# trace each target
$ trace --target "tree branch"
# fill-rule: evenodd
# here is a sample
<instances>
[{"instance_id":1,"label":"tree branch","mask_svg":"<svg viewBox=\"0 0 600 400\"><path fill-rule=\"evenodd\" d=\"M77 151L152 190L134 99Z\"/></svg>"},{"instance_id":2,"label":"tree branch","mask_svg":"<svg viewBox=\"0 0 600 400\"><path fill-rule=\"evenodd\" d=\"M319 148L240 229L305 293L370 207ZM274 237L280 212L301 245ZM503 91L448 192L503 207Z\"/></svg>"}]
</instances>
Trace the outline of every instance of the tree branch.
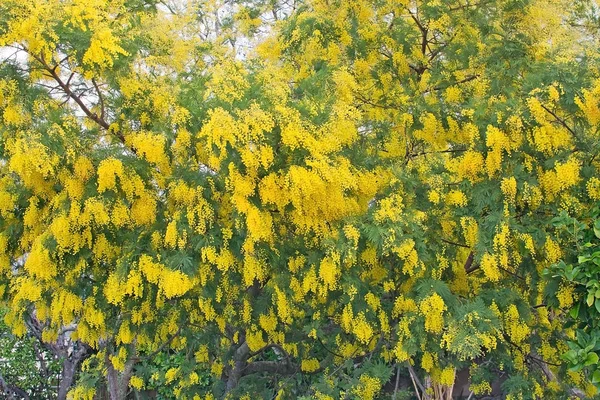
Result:
<instances>
[{"instance_id":1,"label":"tree branch","mask_svg":"<svg viewBox=\"0 0 600 400\"><path fill-rule=\"evenodd\" d=\"M459 243L444 239L445 238L440 238L441 241L448 244L460 247L466 248L470 248L470 246L460 243ZM472 253L472 251L470 255L471 257Z\"/></svg>"},{"instance_id":2,"label":"tree branch","mask_svg":"<svg viewBox=\"0 0 600 400\"><path fill-rule=\"evenodd\" d=\"M62 80L56 71L59 65L58 64L52 67L47 63L43 56L44 55L39 56L30 52L26 49L29 54L44 67L48 74L48 76L55 80L66 95L77 103L77 104L87 117L106 130L109 130L110 124L105 120L89 109L82 100L81 97L74 93L71 89L69 85ZM125 143L125 136L120 132L113 132L124 145Z\"/></svg>"},{"instance_id":3,"label":"tree branch","mask_svg":"<svg viewBox=\"0 0 600 400\"><path fill-rule=\"evenodd\" d=\"M14 399L14 395L16 395L23 399L28 400L30 399L29 394L19 387L15 385L7 383L3 376L0 373L0 389L2 393L8 395L8 399Z\"/></svg>"},{"instance_id":4,"label":"tree branch","mask_svg":"<svg viewBox=\"0 0 600 400\"><path fill-rule=\"evenodd\" d=\"M94 78L91 79L91 80L94 87L97 93L100 103L100 107L101 111L100 118L102 120L104 120L105 113L105 109L103 97L98 85L97 84Z\"/></svg>"},{"instance_id":5,"label":"tree branch","mask_svg":"<svg viewBox=\"0 0 600 400\"><path fill-rule=\"evenodd\" d=\"M547 112L555 118L555 120L572 134L574 138L579 140L578 136L572 128L568 126L568 124L554 112L544 105L540 103L541 107Z\"/></svg>"}]
</instances>

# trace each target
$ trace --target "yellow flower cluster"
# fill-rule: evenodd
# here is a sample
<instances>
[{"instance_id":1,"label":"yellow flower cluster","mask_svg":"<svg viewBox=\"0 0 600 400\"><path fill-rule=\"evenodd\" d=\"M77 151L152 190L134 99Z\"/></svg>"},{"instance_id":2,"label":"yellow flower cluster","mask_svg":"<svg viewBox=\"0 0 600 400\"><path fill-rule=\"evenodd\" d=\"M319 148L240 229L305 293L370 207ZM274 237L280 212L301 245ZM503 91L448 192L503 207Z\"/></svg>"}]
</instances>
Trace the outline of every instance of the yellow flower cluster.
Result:
<instances>
[{"instance_id":1,"label":"yellow flower cluster","mask_svg":"<svg viewBox=\"0 0 600 400\"><path fill-rule=\"evenodd\" d=\"M129 383L131 387L139 391L140 390L142 390L144 386L144 382L142 378L138 376L132 376Z\"/></svg>"},{"instance_id":2,"label":"yellow flower cluster","mask_svg":"<svg viewBox=\"0 0 600 400\"><path fill-rule=\"evenodd\" d=\"M478 241L479 229L477 221L472 217L461 217L460 223L463 231L463 235L466 243L471 248L475 247Z\"/></svg>"},{"instance_id":3,"label":"yellow flower cluster","mask_svg":"<svg viewBox=\"0 0 600 400\"><path fill-rule=\"evenodd\" d=\"M107 190L115 190L116 186L116 177L123 179L124 175L124 169L123 165L121 161L113 158L109 158L101 161L98 167L97 173L98 175L98 192L102 193Z\"/></svg>"},{"instance_id":4,"label":"yellow flower cluster","mask_svg":"<svg viewBox=\"0 0 600 400\"><path fill-rule=\"evenodd\" d=\"M493 391L492 390L490 383L486 381L475 384L473 383L470 384L469 389L474 392L473 393L477 395L482 395L489 394Z\"/></svg>"},{"instance_id":5,"label":"yellow flower cluster","mask_svg":"<svg viewBox=\"0 0 600 400\"><path fill-rule=\"evenodd\" d=\"M425 353L424 351L421 361L421 366L426 372L430 372L434 366L437 361L437 355L426 351Z\"/></svg>"},{"instance_id":6,"label":"yellow flower cluster","mask_svg":"<svg viewBox=\"0 0 600 400\"><path fill-rule=\"evenodd\" d=\"M559 244L548 237L545 242L544 246L544 250L546 255L546 259L549 264L553 264L560 260L562 256L562 251Z\"/></svg>"},{"instance_id":7,"label":"yellow flower cluster","mask_svg":"<svg viewBox=\"0 0 600 400\"><path fill-rule=\"evenodd\" d=\"M68 395L70 399L77 400L93 400L95 396L95 387L86 387L78 385L69 391Z\"/></svg>"},{"instance_id":8,"label":"yellow flower cluster","mask_svg":"<svg viewBox=\"0 0 600 400\"><path fill-rule=\"evenodd\" d=\"M356 317L353 321L352 331L359 341L364 344L368 344L371 340L374 334L373 329L367 320L365 314L361 311Z\"/></svg>"},{"instance_id":9,"label":"yellow flower cluster","mask_svg":"<svg viewBox=\"0 0 600 400\"><path fill-rule=\"evenodd\" d=\"M564 309L568 309L572 306L574 302L574 298L573 294L574 290L573 286L569 284L561 284L556 294L557 300L558 298L560 308Z\"/></svg>"},{"instance_id":10,"label":"yellow flower cluster","mask_svg":"<svg viewBox=\"0 0 600 400\"><path fill-rule=\"evenodd\" d=\"M378 207L374 215L375 220L380 224L386 220L393 222L399 222L402 218L402 211L404 206L402 197L399 193L395 193L387 197L380 200L378 204Z\"/></svg>"},{"instance_id":11,"label":"yellow flower cluster","mask_svg":"<svg viewBox=\"0 0 600 400\"><path fill-rule=\"evenodd\" d=\"M118 351L116 355L112 355L109 357L112 364L114 368L118 371L123 372L125 368L125 364L127 360L128 352L126 348L122 346L121 346Z\"/></svg>"},{"instance_id":12,"label":"yellow flower cluster","mask_svg":"<svg viewBox=\"0 0 600 400\"><path fill-rule=\"evenodd\" d=\"M254 352L259 350L268 344L264 340L262 331L258 329L252 329L246 331L246 341L250 350Z\"/></svg>"},{"instance_id":13,"label":"yellow flower cluster","mask_svg":"<svg viewBox=\"0 0 600 400\"><path fill-rule=\"evenodd\" d=\"M85 53L83 59L84 63L90 66L96 65L102 67L110 67L113 65L113 61L119 54L124 55L128 54L119 44L119 40L107 26L103 26L95 28L89 47Z\"/></svg>"},{"instance_id":14,"label":"yellow flower cluster","mask_svg":"<svg viewBox=\"0 0 600 400\"><path fill-rule=\"evenodd\" d=\"M575 102L578 106L584 113L591 126L596 126L600 121L600 107L598 99L600 98L600 81L598 78L590 89L582 89L583 97L576 97Z\"/></svg>"},{"instance_id":15,"label":"yellow flower cluster","mask_svg":"<svg viewBox=\"0 0 600 400\"><path fill-rule=\"evenodd\" d=\"M450 205L454 206L463 207L467 205L467 201L468 201L466 196L462 191L458 190L451 190L446 196L446 202Z\"/></svg>"},{"instance_id":16,"label":"yellow flower cluster","mask_svg":"<svg viewBox=\"0 0 600 400\"><path fill-rule=\"evenodd\" d=\"M308 373L316 371L320 368L320 364L318 360L314 358L309 358L311 359L303 359L301 363L301 370Z\"/></svg>"},{"instance_id":17,"label":"yellow flower cluster","mask_svg":"<svg viewBox=\"0 0 600 400\"><path fill-rule=\"evenodd\" d=\"M541 174L539 178L541 186L548 200L552 200L560 193L578 184L580 180L580 162L573 157L563 163L557 163L553 170L546 171Z\"/></svg>"},{"instance_id":18,"label":"yellow flower cluster","mask_svg":"<svg viewBox=\"0 0 600 400\"><path fill-rule=\"evenodd\" d=\"M411 239L406 239L398 246L392 249L395 254L404 262L402 269L403 273L404 273L412 277L415 273L415 269L418 264L418 254L415 248L415 242Z\"/></svg>"},{"instance_id":19,"label":"yellow flower cluster","mask_svg":"<svg viewBox=\"0 0 600 400\"><path fill-rule=\"evenodd\" d=\"M508 178L503 178L501 182L501 190L504 195L507 202L510 203L515 203L517 191L517 183L515 177L510 177Z\"/></svg>"},{"instance_id":20,"label":"yellow flower cluster","mask_svg":"<svg viewBox=\"0 0 600 400\"><path fill-rule=\"evenodd\" d=\"M587 192L589 197L593 200L597 201L600 200L600 179L596 178L597 177L593 177L588 180L588 181L586 185Z\"/></svg>"},{"instance_id":21,"label":"yellow flower cluster","mask_svg":"<svg viewBox=\"0 0 600 400\"><path fill-rule=\"evenodd\" d=\"M322 260L319 267L319 276L323 282L324 286L327 290L334 290L338 285L338 281L341 273L340 262L340 255L337 253L333 253L326 257Z\"/></svg>"},{"instance_id":22,"label":"yellow flower cluster","mask_svg":"<svg viewBox=\"0 0 600 400\"><path fill-rule=\"evenodd\" d=\"M512 341L516 344L520 344L529 337L531 330L527 323L521 320L516 305L511 304L508 309L504 315L504 325L507 332Z\"/></svg>"},{"instance_id":23,"label":"yellow flower cluster","mask_svg":"<svg viewBox=\"0 0 600 400\"><path fill-rule=\"evenodd\" d=\"M358 398L366 400L373 400L377 395L382 388L382 384L380 380L376 378L366 375L361 375L359 379L359 384L352 389L352 393L356 395Z\"/></svg>"},{"instance_id":24,"label":"yellow flower cluster","mask_svg":"<svg viewBox=\"0 0 600 400\"><path fill-rule=\"evenodd\" d=\"M419 310L425 318L425 331L433 333L441 333L444 326L444 322L443 313L447 308L442 298L436 292L422 300L419 306Z\"/></svg>"},{"instance_id":25,"label":"yellow flower cluster","mask_svg":"<svg viewBox=\"0 0 600 400\"><path fill-rule=\"evenodd\" d=\"M138 154L144 157L148 162L153 164L160 168L161 172L168 175L171 170L169 160L165 152L165 147L166 141L164 136L159 134L153 134L149 132L141 132L128 136L127 140L130 145L137 150Z\"/></svg>"},{"instance_id":26,"label":"yellow flower cluster","mask_svg":"<svg viewBox=\"0 0 600 400\"><path fill-rule=\"evenodd\" d=\"M487 253L483 255L480 266L485 275L486 279L492 282L495 282L499 280L501 276L496 259L493 255Z\"/></svg>"},{"instance_id":27,"label":"yellow flower cluster","mask_svg":"<svg viewBox=\"0 0 600 400\"><path fill-rule=\"evenodd\" d=\"M455 367L449 366L441 370L434 369L432 372L432 377L434 381L441 385L447 386L451 386L454 384L456 372Z\"/></svg>"},{"instance_id":28,"label":"yellow flower cluster","mask_svg":"<svg viewBox=\"0 0 600 400\"><path fill-rule=\"evenodd\" d=\"M7 150L9 151L10 157L8 164L9 170L14 172L20 177L27 188L32 190L35 194L46 195L53 192L49 184L50 180L56 173L60 160L57 154L38 141L22 139L17 139L13 142L9 141L7 144Z\"/></svg>"},{"instance_id":29,"label":"yellow flower cluster","mask_svg":"<svg viewBox=\"0 0 600 400\"><path fill-rule=\"evenodd\" d=\"M452 160L446 163L447 169L455 174L459 180L468 179L472 184L480 180L481 180L481 174L484 170L484 158L482 154L472 150L465 152L463 156Z\"/></svg>"},{"instance_id":30,"label":"yellow flower cluster","mask_svg":"<svg viewBox=\"0 0 600 400\"><path fill-rule=\"evenodd\" d=\"M570 132L563 128L555 126L549 123L534 128L530 139L534 148L548 156L553 156L562 150L570 148L572 145L572 140Z\"/></svg>"},{"instance_id":31,"label":"yellow flower cluster","mask_svg":"<svg viewBox=\"0 0 600 400\"><path fill-rule=\"evenodd\" d=\"M49 250L44 247L43 243L44 237L40 236L34 243L25 263L25 268L30 275L43 281L46 280L50 280L56 276L58 272L56 264L51 259Z\"/></svg>"}]
</instances>

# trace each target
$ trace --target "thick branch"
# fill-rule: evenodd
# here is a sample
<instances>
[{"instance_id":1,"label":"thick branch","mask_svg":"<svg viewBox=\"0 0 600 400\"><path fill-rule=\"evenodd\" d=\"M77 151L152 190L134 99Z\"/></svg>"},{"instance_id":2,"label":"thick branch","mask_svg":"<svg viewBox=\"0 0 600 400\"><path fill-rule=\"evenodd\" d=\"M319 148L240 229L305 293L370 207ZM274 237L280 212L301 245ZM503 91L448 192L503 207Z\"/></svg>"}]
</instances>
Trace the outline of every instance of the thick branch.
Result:
<instances>
[{"instance_id":1,"label":"thick branch","mask_svg":"<svg viewBox=\"0 0 600 400\"><path fill-rule=\"evenodd\" d=\"M471 251L465 263L464 267L467 274L468 274L478 269L480 266L479 264L475 264L473 263L474 259L474 253Z\"/></svg>"}]
</instances>

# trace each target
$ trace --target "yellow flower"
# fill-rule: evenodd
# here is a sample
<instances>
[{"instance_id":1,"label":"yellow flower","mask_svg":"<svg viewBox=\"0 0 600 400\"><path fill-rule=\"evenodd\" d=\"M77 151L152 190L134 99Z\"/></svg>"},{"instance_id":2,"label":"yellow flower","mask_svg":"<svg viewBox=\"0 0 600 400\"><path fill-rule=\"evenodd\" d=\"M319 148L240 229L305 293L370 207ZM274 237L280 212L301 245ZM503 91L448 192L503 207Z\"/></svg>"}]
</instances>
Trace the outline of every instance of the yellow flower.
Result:
<instances>
[{"instance_id":1,"label":"yellow flower","mask_svg":"<svg viewBox=\"0 0 600 400\"><path fill-rule=\"evenodd\" d=\"M489 281L494 282L498 281L501 277L500 272L496 259L492 254L487 253L483 255L481 262L481 268L485 276Z\"/></svg>"},{"instance_id":2,"label":"yellow flower","mask_svg":"<svg viewBox=\"0 0 600 400\"><path fill-rule=\"evenodd\" d=\"M312 372L317 371L320 367L319 361L318 360L314 358L309 358L311 359L303 359L301 363L301 370L305 372Z\"/></svg>"},{"instance_id":3,"label":"yellow flower","mask_svg":"<svg viewBox=\"0 0 600 400\"><path fill-rule=\"evenodd\" d=\"M137 376L132 376L130 379L130 386L134 388L139 391L140 389L141 391L144 386L144 382L143 379Z\"/></svg>"},{"instance_id":4,"label":"yellow flower","mask_svg":"<svg viewBox=\"0 0 600 400\"><path fill-rule=\"evenodd\" d=\"M422 300L419 306L420 313L425 317L425 331L433 333L439 333L442 331L444 324L443 313L447 308L442 298L436 293L435 293Z\"/></svg>"},{"instance_id":5,"label":"yellow flower","mask_svg":"<svg viewBox=\"0 0 600 400\"><path fill-rule=\"evenodd\" d=\"M178 373L179 373L179 368L170 368L165 374L165 381L167 384L171 382L176 378Z\"/></svg>"},{"instance_id":6,"label":"yellow flower","mask_svg":"<svg viewBox=\"0 0 600 400\"><path fill-rule=\"evenodd\" d=\"M358 398L366 400L373 400L381 389L382 385L380 380L376 378L365 375L361 375L358 385L353 388L352 391Z\"/></svg>"}]
</instances>

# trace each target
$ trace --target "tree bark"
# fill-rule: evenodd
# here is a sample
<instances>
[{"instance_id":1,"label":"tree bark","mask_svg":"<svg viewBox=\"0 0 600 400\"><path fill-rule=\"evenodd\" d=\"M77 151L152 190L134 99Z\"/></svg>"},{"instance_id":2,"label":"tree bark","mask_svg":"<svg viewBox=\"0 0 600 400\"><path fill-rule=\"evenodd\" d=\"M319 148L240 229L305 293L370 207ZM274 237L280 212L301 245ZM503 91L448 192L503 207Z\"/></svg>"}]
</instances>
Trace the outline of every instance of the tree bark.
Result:
<instances>
[{"instance_id":1,"label":"tree bark","mask_svg":"<svg viewBox=\"0 0 600 400\"><path fill-rule=\"evenodd\" d=\"M30 315L26 321L28 332L36 338L43 347L56 357L62 360L62 367L57 396L57 400L66 400L68 392L74 382L80 363L88 357L92 352L92 348L82 342L71 340L69 333L74 329L74 325L65 327L60 331L58 339L54 342L49 343L43 341L42 334L44 326L34 315Z\"/></svg>"},{"instance_id":2,"label":"tree bark","mask_svg":"<svg viewBox=\"0 0 600 400\"><path fill-rule=\"evenodd\" d=\"M112 363L110 360L107 352L106 360L107 370L107 379L109 396L111 400L125 400L129 390L129 382L131 378L136 361L135 359L131 359L126 362L124 370L121 372L115 369Z\"/></svg>"},{"instance_id":3,"label":"tree bark","mask_svg":"<svg viewBox=\"0 0 600 400\"><path fill-rule=\"evenodd\" d=\"M2 375L0 375L0 394L3 394L7 396L6 398L10 400L16 399L18 398L28 400L30 399L29 395L23 390L18 386L7 383Z\"/></svg>"},{"instance_id":4,"label":"tree bark","mask_svg":"<svg viewBox=\"0 0 600 400\"><path fill-rule=\"evenodd\" d=\"M59 384L58 395L58 400L66 400L68 392L74 382L76 373L78 372L79 365L91 352L91 348L78 342L79 347L70 355L63 358L61 377Z\"/></svg>"},{"instance_id":5,"label":"tree bark","mask_svg":"<svg viewBox=\"0 0 600 400\"><path fill-rule=\"evenodd\" d=\"M234 365L228 377L226 387L226 393L236 388L246 366L247 362L250 352L246 341L245 340L235 352L234 357Z\"/></svg>"}]
</instances>

